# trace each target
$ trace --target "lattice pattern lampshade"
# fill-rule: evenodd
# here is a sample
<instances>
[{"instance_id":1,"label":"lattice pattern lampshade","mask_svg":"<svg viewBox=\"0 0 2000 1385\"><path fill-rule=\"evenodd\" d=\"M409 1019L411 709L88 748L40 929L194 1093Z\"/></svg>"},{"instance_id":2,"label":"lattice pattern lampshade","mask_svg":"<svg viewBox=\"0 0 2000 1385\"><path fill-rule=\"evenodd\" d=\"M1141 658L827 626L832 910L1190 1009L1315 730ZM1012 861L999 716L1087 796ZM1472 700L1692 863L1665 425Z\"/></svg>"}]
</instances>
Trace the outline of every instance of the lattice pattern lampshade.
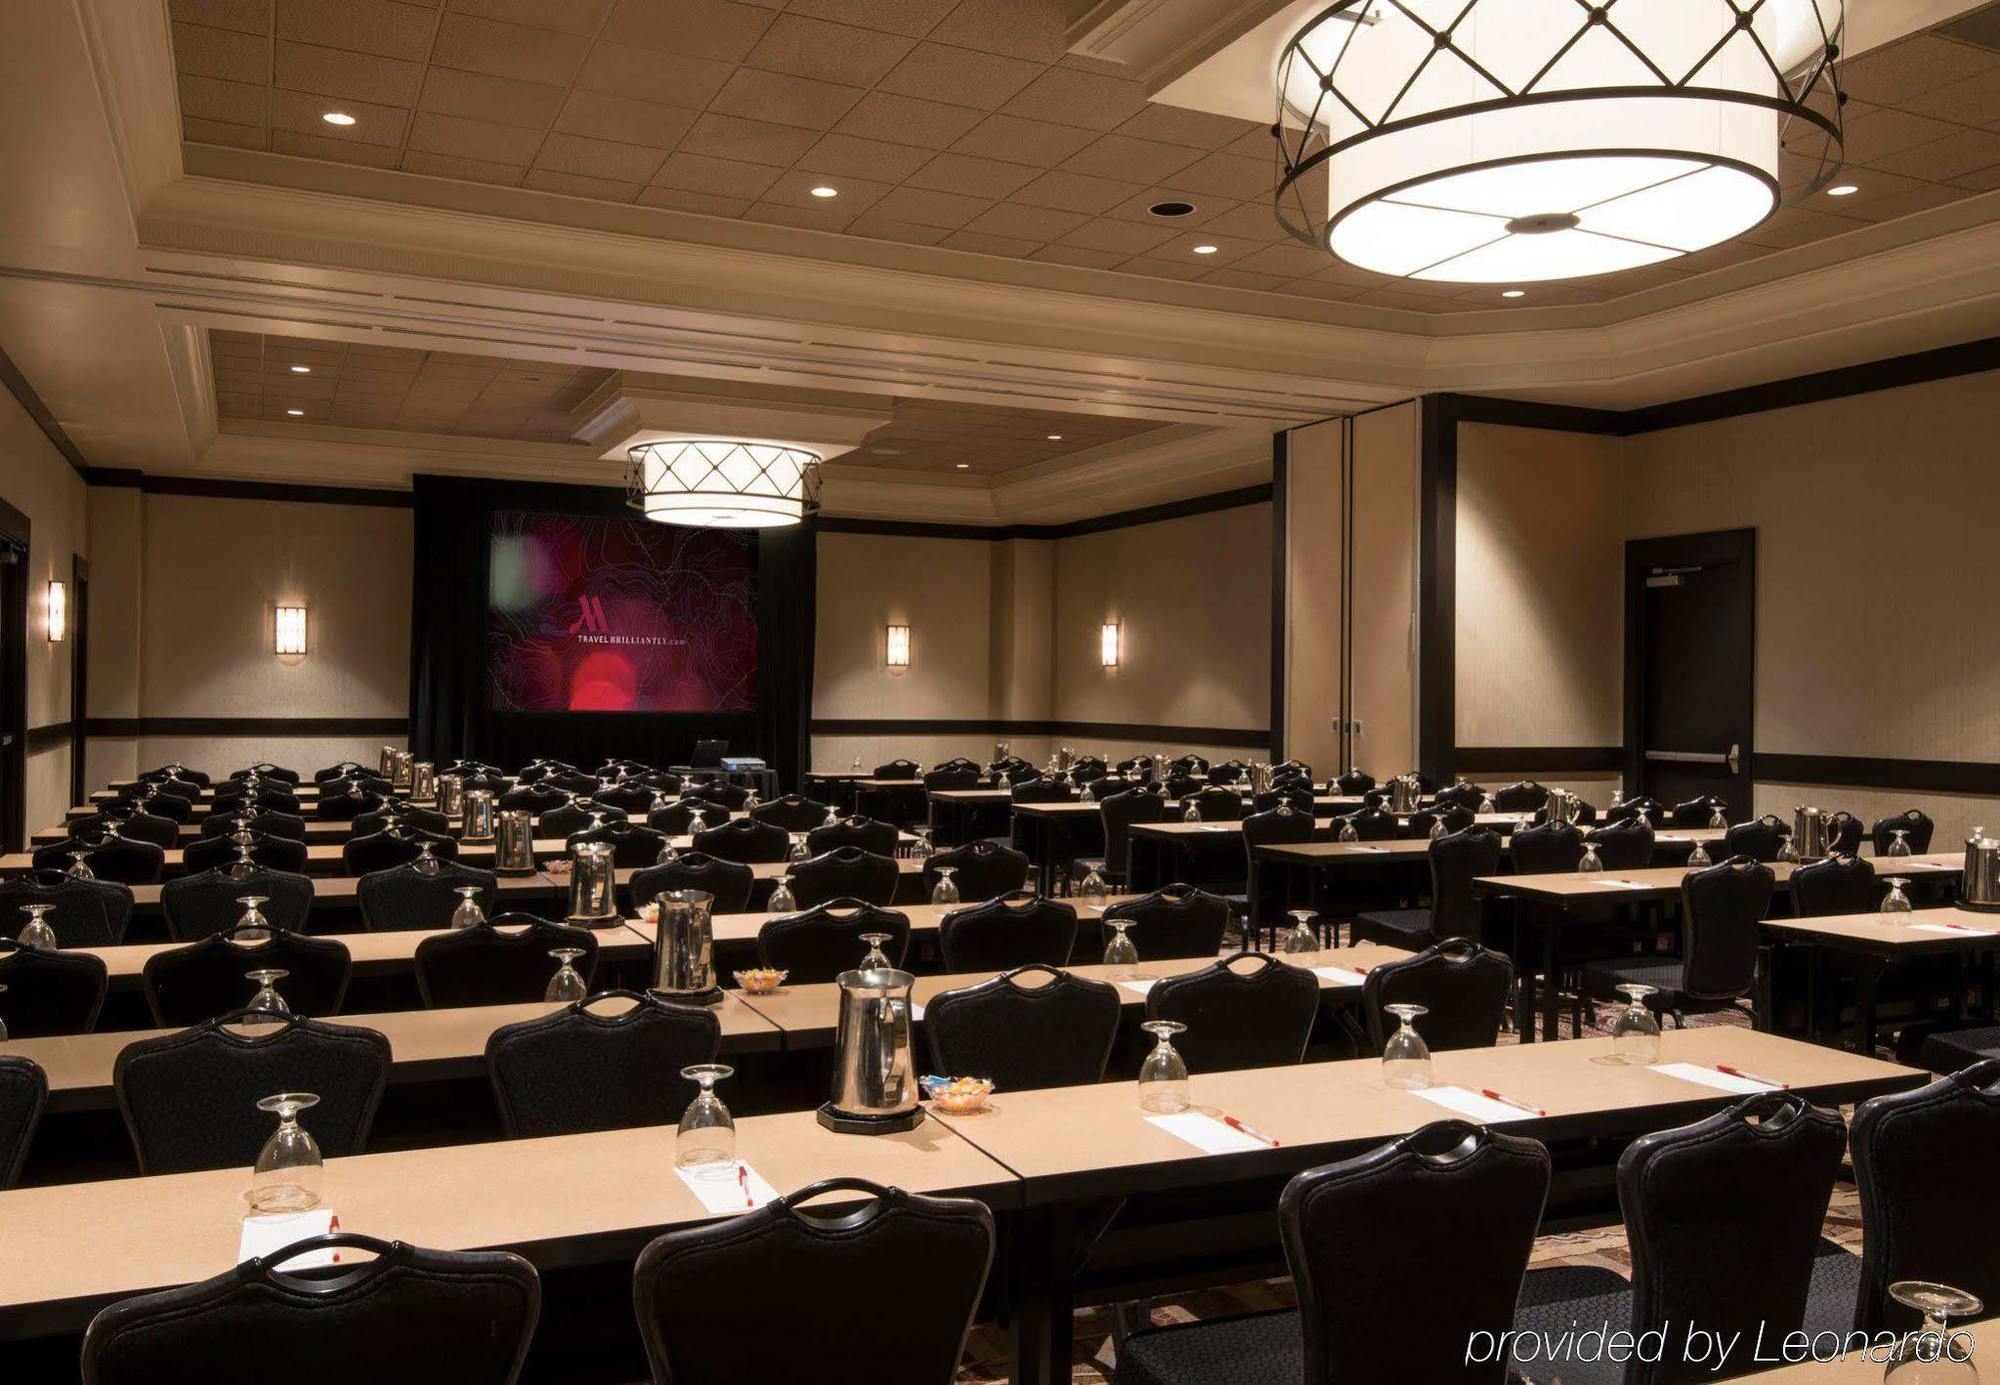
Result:
<instances>
[{"instance_id":1,"label":"lattice pattern lampshade","mask_svg":"<svg viewBox=\"0 0 2000 1385\"><path fill-rule=\"evenodd\" d=\"M1823 186L1840 167L1842 130L1835 64L1844 20L1843 0L1337 0L1299 30L1279 60L1277 134L1285 169L1277 206L1286 229L1367 270L1420 280L1513 283L1601 274L1671 259L1723 242L1755 227L1788 199ZM1311 187L1323 168L1326 193Z\"/></svg>"},{"instance_id":2,"label":"lattice pattern lampshade","mask_svg":"<svg viewBox=\"0 0 2000 1385\"><path fill-rule=\"evenodd\" d=\"M640 444L629 449L628 503L659 522L698 527L745 528L792 525L819 511L821 457L807 450L778 444L735 440L675 440Z\"/></svg>"}]
</instances>

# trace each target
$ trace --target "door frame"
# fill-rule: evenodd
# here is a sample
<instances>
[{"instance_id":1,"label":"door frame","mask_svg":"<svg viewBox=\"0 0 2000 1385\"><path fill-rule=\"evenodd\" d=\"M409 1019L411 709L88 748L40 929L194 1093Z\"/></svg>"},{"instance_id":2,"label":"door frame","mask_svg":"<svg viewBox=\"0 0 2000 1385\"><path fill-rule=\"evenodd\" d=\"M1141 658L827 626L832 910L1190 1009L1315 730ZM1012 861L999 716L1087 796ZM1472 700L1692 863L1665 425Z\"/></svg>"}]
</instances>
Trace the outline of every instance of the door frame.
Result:
<instances>
[{"instance_id":1,"label":"door frame","mask_svg":"<svg viewBox=\"0 0 2000 1385\"><path fill-rule=\"evenodd\" d=\"M1756 727L1757 531L1752 527L1628 540L1625 546L1624 698L1623 729L1626 793L1633 796L1643 791L1645 729L1641 723L1643 704L1645 578L1650 567L1669 562L1716 563L1734 561L1744 564L1751 591L1749 692L1741 723L1746 728L1734 784L1746 812L1753 802Z\"/></svg>"},{"instance_id":2,"label":"door frame","mask_svg":"<svg viewBox=\"0 0 2000 1385\"><path fill-rule=\"evenodd\" d=\"M29 634L29 597L30 521L24 513L0 499L0 546L8 550L9 560L0 572L0 714L0 787L0 843L8 851L21 850L25 839L25 782L27 762L27 645Z\"/></svg>"}]
</instances>

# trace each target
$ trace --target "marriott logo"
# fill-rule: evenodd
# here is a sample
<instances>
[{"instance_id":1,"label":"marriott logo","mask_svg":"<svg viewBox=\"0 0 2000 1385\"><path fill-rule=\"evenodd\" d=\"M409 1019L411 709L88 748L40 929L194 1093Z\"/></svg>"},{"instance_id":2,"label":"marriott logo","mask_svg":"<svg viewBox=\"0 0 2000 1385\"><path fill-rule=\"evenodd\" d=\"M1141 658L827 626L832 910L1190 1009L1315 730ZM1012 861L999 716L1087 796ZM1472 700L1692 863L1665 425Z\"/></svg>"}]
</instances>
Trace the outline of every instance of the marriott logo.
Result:
<instances>
[{"instance_id":1,"label":"marriott logo","mask_svg":"<svg viewBox=\"0 0 2000 1385\"><path fill-rule=\"evenodd\" d=\"M601 597L587 594L578 597L576 618L567 626L567 633L577 636L580 643L629 646L680 646L687 642L680 636L612 634Z\"/></svg>"}]
</instances>

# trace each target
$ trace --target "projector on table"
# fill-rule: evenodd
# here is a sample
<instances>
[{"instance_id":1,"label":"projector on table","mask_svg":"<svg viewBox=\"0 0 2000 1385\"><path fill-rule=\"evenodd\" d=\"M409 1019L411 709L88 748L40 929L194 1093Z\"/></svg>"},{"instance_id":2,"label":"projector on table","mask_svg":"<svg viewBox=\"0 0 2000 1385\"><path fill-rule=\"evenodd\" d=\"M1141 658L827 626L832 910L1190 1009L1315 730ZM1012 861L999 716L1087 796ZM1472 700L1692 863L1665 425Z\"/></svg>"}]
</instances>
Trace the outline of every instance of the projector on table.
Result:
<instances>
[{"instance_id":1,"label":"projector on table","mask_svg":"<svg viewBox=\"0 0 2000 1385\"><path fill-rule=\"evenodd\" d=\"M766 770L767 766L764 758L752 756L725 756L720 760L721 768L729 772L745 772Z\"/></svg>"}]
</instances>

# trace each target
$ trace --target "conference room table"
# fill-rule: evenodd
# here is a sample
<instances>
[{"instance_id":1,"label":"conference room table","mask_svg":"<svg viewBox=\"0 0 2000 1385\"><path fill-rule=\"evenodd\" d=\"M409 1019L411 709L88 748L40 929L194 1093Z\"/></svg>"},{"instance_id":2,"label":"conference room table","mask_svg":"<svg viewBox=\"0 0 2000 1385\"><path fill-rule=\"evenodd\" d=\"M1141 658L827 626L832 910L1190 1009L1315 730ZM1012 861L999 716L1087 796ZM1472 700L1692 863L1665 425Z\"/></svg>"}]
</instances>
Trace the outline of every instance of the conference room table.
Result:
<instances>
[{"instance_id":1,"label":"conference room table","mask_svg":"<svg viewBox=\"0 0 2000 1385\"><path fill-rule=\"evenodd\" d=\"M974 1196L993 1208L1010 1243L1000 1289L1011 1309L1012 1381L1040 1385L1068 1380L1082 1213L1107 1198L1263 1183L1372 1148L1455 1113L1423 1094L1386 1088L1376 1058L1191 1076L1192 1121L1157 1123L1140 1110L1130 1081L996 1095L984 1113L960 1116L931 1111L912 1132L870 1137L830 1133L809 1110L737 1120L737 1158L780 1195L830 1177L859 1177L917 1192ZM442 1249L512 1249L544 1269L628 1265L644 1242L663 1231L732 1215L726 1191L712 1211L673 1169L674 1131L666 1126L328 1159L322 1196L345 1230ZM208 1278L236 1262L245 1168L0 1191L0 1340L78 1330L104 1304L140 1292ZM1609 1039L1437 1053L1435 1080L1466 1091L1495 1090L1534 1108L1505 1118L1509 1131L1549 1140L1624 1139L1697 1120L1741 1099L1702 1077L1721 1063L1766 1075L1828 1106L1921 1085L1927 1073L1732 1026L1670 1032L1662 1037L1662 1063L1687 1063L1689 1076L1613 1063ZM1244 1138L1213 1154L1173 1130L1227 1113L1276 1139L1275 1146ZM723 1171L724 1189L740 1186L733 1171Z\"/></svg>"},{"instance_id":2,"label":"conference room table","mask_svg":"<svg viewBox=\"0 0 2000 1385\"><path fill-rule=\"evenodd\" d=\"M1232 871L1242 862L1243 839L1240 821L1186 822L1170 817L1166 821L1132 824L1129 837L1128 877L1134 888L1151 888L1201 872L1204 858L1214 861L1226 858ZM1374 856L1378 861L1411 855L1422 856L1428 851L1428 837L1354 845L1390 848L1381 852L1360 851L1362 857ZM1504 837L1531 820L1528 813L1475 814L1475 824L1492 828ZM1333 846L1338 818L1332 815L1315 817L1314 844ZM1291 864L1315 858L1278 855L1282 847L1259 848L1258 860ZM1411 814L1397 814L1398 826L1407 829ZM1341 859L1337 852L1324 859Z\"/></svg>"},{"instance_id":3,"label":"conference room table","mask_svg":"<svg viewBox=\"0 0 2000 1385\"><path fill-rule=\"evenodd\" d=\"M1763 929L1779 943L1808 951L1807 1014L1812 1025L1825 1013L1822 1002L1834 960L1855 979L1855 1023L1853 1035L1858 1052L1874 1053L1878 1034L1878 1003L1881 978L1890 968L1926 957L1950 957L1956 962L1955 981L1949 993L1948 1020L1962 1019L1965 993L1975 962L1979 968L1982 991L1991 1007L1995 951L2000 950L2000 915L1949 906L1916 910L1907 914L1866 914L1765 919Z\"/></svg>"}]
</instances>

